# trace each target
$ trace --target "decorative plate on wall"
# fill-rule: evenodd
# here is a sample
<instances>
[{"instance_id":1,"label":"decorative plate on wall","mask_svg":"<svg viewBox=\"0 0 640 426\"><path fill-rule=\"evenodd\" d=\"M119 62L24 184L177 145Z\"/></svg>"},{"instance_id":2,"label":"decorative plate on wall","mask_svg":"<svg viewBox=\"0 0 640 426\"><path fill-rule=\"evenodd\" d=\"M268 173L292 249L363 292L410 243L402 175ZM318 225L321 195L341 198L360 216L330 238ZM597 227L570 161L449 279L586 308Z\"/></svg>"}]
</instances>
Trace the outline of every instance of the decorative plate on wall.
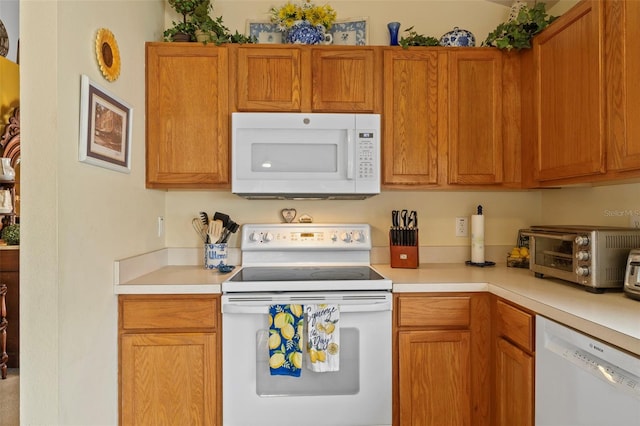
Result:
<instances>
[{"instance_id":1,"label":"decorative plate on wall","mask_svg":"<svg viewBox=\"0 0 640 426\"><path fill-rule=\"evenodd\" d=\"M0 56L6 57L9 51L9 39L8 34L4 25L2 21L0 19Z\"/></svg>"},{"instance_id":2,"label":"decorative plate on wall","mask_svg":"<svg viewBox=\"0 0 640 426\"><path fill-rule=\"evenodd\" d=\"M120 73L120 64L121 66L120 56L117 43L113 34L111 31L105 28L98 29L95 45L97 60L101 71L106 80L111 81L115 81L118 77Z\"/></svg>"}]
</instances>

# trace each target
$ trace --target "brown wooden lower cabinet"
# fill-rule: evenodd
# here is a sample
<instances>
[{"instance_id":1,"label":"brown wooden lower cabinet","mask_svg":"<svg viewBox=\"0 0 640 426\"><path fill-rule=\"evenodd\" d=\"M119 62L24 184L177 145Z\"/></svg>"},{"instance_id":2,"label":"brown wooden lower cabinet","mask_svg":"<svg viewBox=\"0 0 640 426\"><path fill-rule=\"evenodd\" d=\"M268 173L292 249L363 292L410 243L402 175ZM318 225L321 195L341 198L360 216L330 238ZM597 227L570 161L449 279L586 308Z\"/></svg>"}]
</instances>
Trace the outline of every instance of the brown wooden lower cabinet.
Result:
<instances>
[{"instance_id":1,"label":"brown wooden lower cabinet","mask_svg":"<svg viewBox=\"0 0 640 426\"><path fill-rule=\"evenodd\" d=\"M488 294L476 293L459 293L436 294L403 293L395 296L394 321L394 425L409 426L490 425L490 390L491 386L490 365L490 300Z\"/></svg>"},{"instance_id":2,"label":"brown wooden lower cabinet","mask_svg":"<svg viewBox=\"0 0 640 426\"><path fill-rule=\"evenodd\" d=\"M218 326L220 322L219 295L164 295L130 296L119 296L119 339L120 425L172 425L183 424L212 426L221 424L220 337Z\"/></svg>"},{"instance_id":3,"label":"brown wooden lower cabinet","mask_svg":"<svg viewBox=\"0 0 640 426\"><path fill-rule=\"evenodd\" d=\"M494 381L493 426L532 426L534 422L534 314L494 296L493 300L494 338Z\"/></svg>"}]
</instances>

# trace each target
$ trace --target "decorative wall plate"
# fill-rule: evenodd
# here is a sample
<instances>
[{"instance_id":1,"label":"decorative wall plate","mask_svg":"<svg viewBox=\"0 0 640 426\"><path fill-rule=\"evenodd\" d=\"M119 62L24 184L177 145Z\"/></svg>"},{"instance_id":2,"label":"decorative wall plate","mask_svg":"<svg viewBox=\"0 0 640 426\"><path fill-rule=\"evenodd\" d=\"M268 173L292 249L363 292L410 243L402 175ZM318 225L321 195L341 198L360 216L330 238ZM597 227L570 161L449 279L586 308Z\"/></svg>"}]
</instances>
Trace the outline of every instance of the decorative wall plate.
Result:
<instances>
[{"instance_id":1,"label":"decorative wall plate","mask_svg":"<svg viewBox=\"0 0 640 426\"><path fill-rule=\"evenodd\" d=\"M368 20L367 16L362 18L351 18L343 20L339 20L334 23L329 31L333 37L333 45L368 45L368 33L367 26Z\"/></svg>"},{"instance_id":2,"label":"decorative wall plate","mask_svg":"<svg viewBox=\"0 0 640 426\"><path fill-rule=\"evenodd\" d=\"M97 60L101 71L105 79L109 81L114 81L119 77L121 62L117 42L112 32L105 28L98 29L95 45Z\"/></svg>"},{"instance_id":3,"label":"decorative wall plate","mask_svg":"<svg viewBox=\"0 0 640 426\"><path fill-rule=\"evenodd\" d=\"M9 39L8 34L4 25L2 21L0 19L0 56L6 57L9 51Z\"/></svg>"}]
</instances>

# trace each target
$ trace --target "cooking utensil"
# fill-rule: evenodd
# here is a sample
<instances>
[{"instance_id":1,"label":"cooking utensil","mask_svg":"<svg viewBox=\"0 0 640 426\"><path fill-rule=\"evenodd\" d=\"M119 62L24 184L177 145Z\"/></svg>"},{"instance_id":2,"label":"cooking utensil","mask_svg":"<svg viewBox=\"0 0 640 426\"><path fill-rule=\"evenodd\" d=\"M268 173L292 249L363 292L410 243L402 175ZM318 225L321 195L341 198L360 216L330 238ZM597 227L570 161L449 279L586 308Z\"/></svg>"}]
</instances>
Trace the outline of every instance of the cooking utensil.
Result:
<instances>
[{"instance_id":1,"label":"cooking utensil","mask_svg":"<svg viewBox=\"0 0 640 426\"><path fill-rule=\"evenodd\" d=\"M204 243L207 243L207 234L205 231L200 218L193 218L192 221L192 225L197 234L198 234Z\"/></svg>"},{"instance_id":2,"label":"cooking utensil","mask_svg":"<svg viewBox=\"0 0 640 426\"><path fill-rule=\"evenodd\" d=\"M215 212L213 218L215 220L221 220L224 227L225 227L228 225L230 218L228 215L220 212Z\"/></svg>"},{"instance_id":3,"label":"cooking utensil","mask_svg":"<svg viewBox=\"0 0 640 426\"><path fill-rule=\"evenodd\" d=\"M224 226L222 221L218 219L214 219L209 222L208 231L209 240L211 241L215 241L217 242L221 237L223 230Z\"/></svg>"},{"instance_id":4,"label":"cooking utensil","mask_svg":"<svg viewBox=\"0 0 640 426\"><path fill-rule=\"evenodd\" d=\"M239 228L239 224L231 220L229 220L229 222L222 233L222 235L217 242L218 243L226 243L228 240L231 234L236 232Z\"/></svg>"},{"instance_id":5,"label":"cooking utensil","mask_svg":"<svg viewBox=\"0 0 640 426\"><path fill-rule=\"evenodd\" d=\"M200 212L199 212L201 223L206 227L208 227L209 223L209 218L207 213L203 211L202 211Z\"/></svg>"}]
</instances>

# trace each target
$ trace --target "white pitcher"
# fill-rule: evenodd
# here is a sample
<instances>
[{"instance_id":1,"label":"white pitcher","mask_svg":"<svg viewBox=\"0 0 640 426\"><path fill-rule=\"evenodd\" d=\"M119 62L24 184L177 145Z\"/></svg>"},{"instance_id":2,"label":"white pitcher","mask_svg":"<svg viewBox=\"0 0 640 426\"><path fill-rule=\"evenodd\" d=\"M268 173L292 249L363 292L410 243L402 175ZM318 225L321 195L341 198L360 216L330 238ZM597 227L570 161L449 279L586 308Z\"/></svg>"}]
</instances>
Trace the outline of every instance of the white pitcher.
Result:
<instances>
[{"instance_id":1,"label":"white pitcher","mask_svg":"<svg viewBox=\"0 0 640 426\"><path fill-rule=\"evenodd\" d=\"M0 168L1 166L0 172L1 172L0 176L0 180L5 181L11 181L15 180L15 171L11 165L11 159L4 157L0 159Z\"/></svg>"}]
</instances>

